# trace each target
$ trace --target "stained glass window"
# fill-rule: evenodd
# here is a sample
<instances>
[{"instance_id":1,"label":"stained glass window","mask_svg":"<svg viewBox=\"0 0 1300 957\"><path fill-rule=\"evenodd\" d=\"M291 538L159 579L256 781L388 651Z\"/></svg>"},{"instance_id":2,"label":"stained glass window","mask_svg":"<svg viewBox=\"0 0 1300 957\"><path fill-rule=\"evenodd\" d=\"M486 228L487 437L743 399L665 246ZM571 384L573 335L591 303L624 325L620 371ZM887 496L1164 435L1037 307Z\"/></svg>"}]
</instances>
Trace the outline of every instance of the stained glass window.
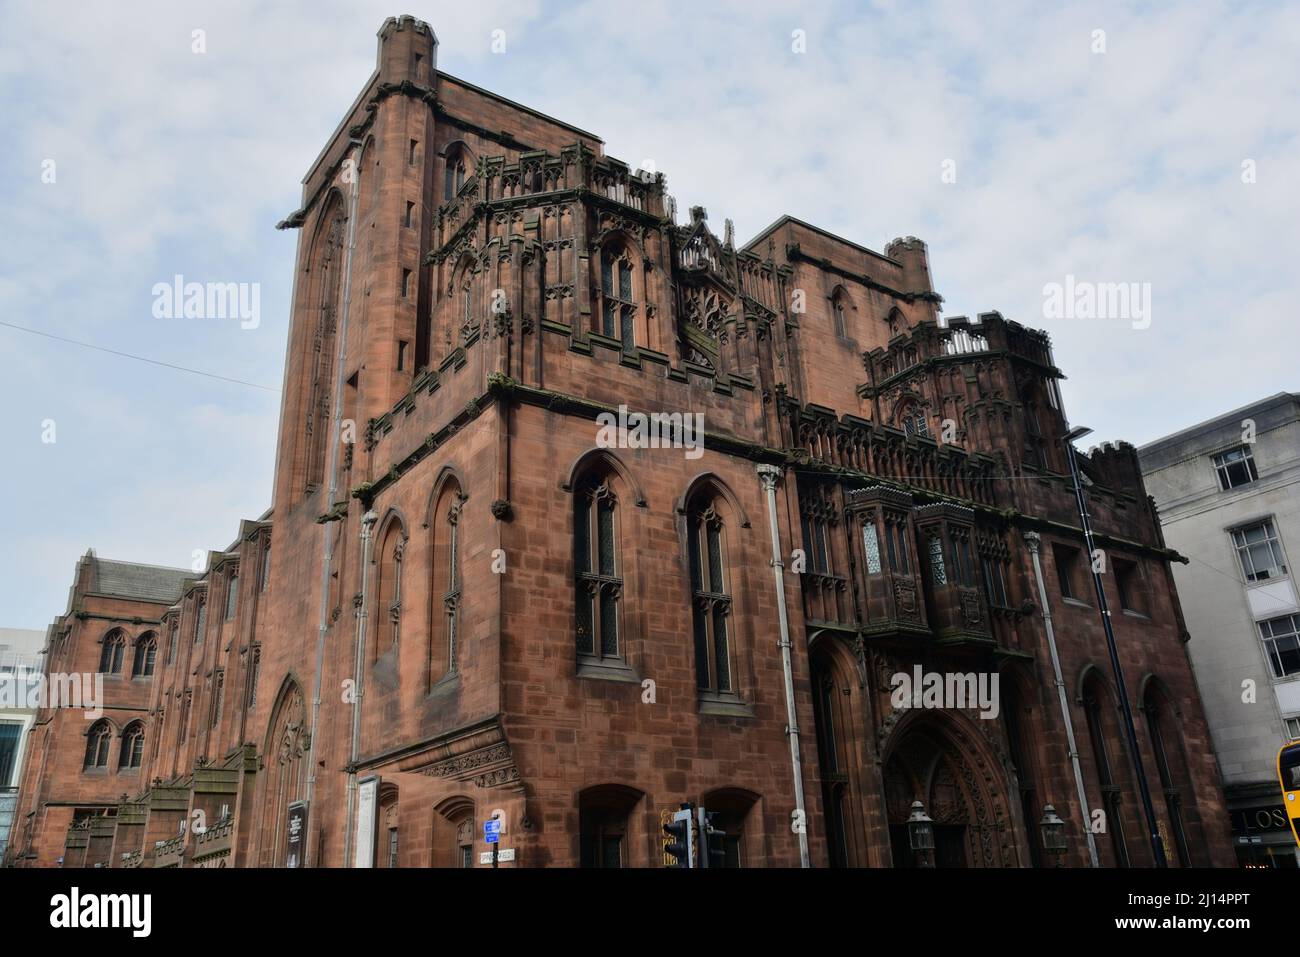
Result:
<instances>
[{"instance_id":1,"label":"stained glass window","mask_svg":"<svg viewBox=\"0 0 1300 957\"><path fill-rule=\"evenodd\" d=\"M882 571L880 549L877 530L874 522L869 522L863 526L863 536L867 565L868 574L873 575L878 574Z\"/></svg>"}]
</instances>

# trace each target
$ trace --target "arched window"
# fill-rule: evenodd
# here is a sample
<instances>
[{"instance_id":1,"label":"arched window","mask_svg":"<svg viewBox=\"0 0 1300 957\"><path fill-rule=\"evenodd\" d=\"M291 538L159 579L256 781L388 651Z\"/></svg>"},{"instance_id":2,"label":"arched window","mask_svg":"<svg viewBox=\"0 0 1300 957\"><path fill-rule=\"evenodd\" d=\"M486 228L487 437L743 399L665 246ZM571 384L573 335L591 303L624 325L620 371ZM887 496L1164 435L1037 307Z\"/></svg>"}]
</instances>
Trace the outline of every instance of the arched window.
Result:
<instances>
[{"instance_id":1,"label":"arched window","mask_svg":"<svg viewBox=\"0 0 1300 957\"><path fill-rule=\"evenodd\" d=\"M473 165L468 148L462 144L457 144L447 149L444 165L444 202L448 202L455 197L463 186Z\"/></svg>"},{"instance_id":2,"label":"arched window","mask_svg":"<svg viewBox=\"0 0 1300 957\"><path fill-rule=\"evenodd\" d=\"M1021 801L1021 807L1027 830L1031 866L1039 867L1043 864L1041 840L1037 824L1043 808L1038 799L1036 761L1031 734L1033 717L1032 711L1021 691L1022 686L1013 673L1005 672L1001 675L1002 715L1008 746L1008 752L1017 776Z\"/></svg>"},{"instance_id":3,"label":"arched window","mask_svg":"<svg viewBox=\"0 0 1300 957\"><path fill-rule=\"evenodd\" d=\"M615 785L589 788L579 795L579 864L585 868L622 868L632 866L628 858L629 834L632 812L643 796L633 789Z\"/></svg>"},{"instance_id":4,"label":"arched window","mask_svg":"<svg viewBox=\"0 0 1300 957\"><path fill-rule=\"evenodd\" d=\"M602 249L601 262L601 333L607 337L619 339L625 351L635 347L635 328L636 306L633 289L633 274L632 261L626 247L619 242L610 242Z\"/></svg>"},{"instance_id":5,"label":"arched window","mask_svg":"<svg viewBox=\"0 0 1300 957\"><path fill-rule=\"evenodd\" d=\"M304 343L307 374L303 379L305 405L303 434L306 451L304 492L313 492L325 482L326 453L331 436L336 335L340 302L342 266L346 241L346 215L341 195L336 190L331 195L321 214L309 259L311 302L310 336Z\"/></svg>"},{"instance_id":6,"label":"arched window","mask_svg":"<svg viewBox=\"0 0 1300 957\"><path fill-rule=\"evenodd\" d=\"M203 642L206 625L206 596L201 594L196 598L196 611L194 637L194 644L199 644Z\"/></svg>"},{"instance_id":7,"label":"arched window","mask_svg":"<svg viewBox=\"0 0 1300 957\"><path fill-rule=\"evenodd\" d=\"M375 858L374 867L379 868L398 868L399 834L398 828L399 792L396 787L385 787L381 793L377 812L378 830L378 838L375 843Z\"/></svg>"},{"instance_id":8,"label":"arched window","mask_svg":"<svg viewBox=\"0 0 1300 957\"><path fill-rule=\"evenodd\" d=\"M721 693L734 692L728 622L732 604L724 560L724 532L722 520L709 496L701 496L688 511L688 547L692 592L692 607L697 687L702 691Z\"/></svg>"},{"instance_id":9,"label":"arched window","mask_svg":"<svg viewBox=\"0 0 1300 957\"><path fill-rule=\"evenodd\" d=\"M118 770L140 768L143 757L145 732L143 724L137 721L127 726L122 734Z\"/></svg>"},{"instance_id":10,"label":"arched window","mask_svg":"<svg viewBox=\"0 0 1300 957\"><path fill-rule=\"evenodd\" d=\"M623 585L618 558L617 501L607 475L596 473L586 477L576 486L574 504L576 595L577 612L576 633L577 652L580 657L597 658L620 658L619 633L620 605Z\"/></svg>"},{"instance_id":11,"label":"arched window","mask_svg":"<svg viewBox=\"0 0 1300 957\"><path fill-rule=\"evenodd\" d=\"M740 868L750 863L747 847L754 845L755 841L746 839L746 834L757 799L756 795L736 789L726 788L703 795L702 803L711 814L710 824L715 833L708 838L710 855L709 867Z\"/></svg>"},{"instance_id":12,"label":"arched window","mask_svg":"<svg viewBox=\"0 0 1300 957\"><path fill-rule=\"evenodd\" d=\"M261 557L259 591L265 592L269 584L270 576L271 544L269 534L265 539L262 549Z\"/></svg>"},{"instance_id":13,"label":"arched window","mask_svg":"<svg viewBox=\"0 0 1300 957\"><path fill-rule=\"evenodd\" d=\"M112 728L107 720L100 720L87 732L87 743L83 767L87 769L98 768L107 768L112 736Z\"/></svg>"},{"instance_id":14,"label":"arched window","mask_svg":"<svg viewBox=\"0 0 1300 957\"><path fill-rule=\"evenodd\" d=\"M460 524L464 499L457 480L449 478L442 486L430 515L430 525L432 529L432 567L433 579L429 659L430 663L429 680L431 686L442 678L456 673L458 669L459 618L462 590L460 567Z\"/></svg>"},{"instance_id":15,"label":"arched window","mask_svg":"<svg viewBox=\"0 0 1300 957\"><path fill-rule=\"evenodd\" d=\"M377 622L374 658L397 646L400 635L402 588L402 568L406 534L400 519L394 517L385 527L375 559L377 567L376 598Z\"/></svg>"},{"instance_id":16,"label":"arched window","mask_svg":"<svg viewBox=\"0 0 1300 957\"><path fill-rule=\"evenodd\" d=\"M132 672L133 677L148 677L154 674L156 661L157 643L156 635L152 632L147 632L136 641Z\"/></svg>"},{"instance_id":17,"label":"arched window","mask_svg":"<svg viewBox=\"0 0 1300 957\"><path fill-rule=\"evenodd\" d=\"M265 806L263 848L268 849L273 858L263 863L279 867L288 865L287 819L289 807L302 798L305 784L307 761L306 753L311 744L307 729L304 697L297 683L288 678L282 687L272 715L264 748L267 786ZM291 866L299 866L302 860L296 860ZM309 846L305 838L302 847Z\"/></svg>"},{"instance_id":18,"label":"arched window","mask_svg":"<svg viewBox=\"0 0 1300 957\"><path fill-rule=\"evenodd\" d=\"M475 866L474 855L474 845L476 838L475 811L473 802L465 796L455 796L435 807L432 832L432 866L440 868L471 868Z\"/></svg>"},{"instance_id":19,"label":"arched window","mask_svg":"<svg viewBox=\"0 0 1300 957\"><path fill-rule=\"evenodd\" d=\"M1184 820L1184 798L1182 785L1185 780L1184 769L1176 745L1177 723L1170 721L1170 707L1153 682L1148 682L1142 709L1146 718L1157 770L1160 779L1173 839L1180 866L1193 867ZM1176 743L1172 753L1166 746L1166 738Z\"/></svg>"},{"instance_id":20,"label":"arched window","mask_svg":"<svg viewBox=\"0 0 1300 957\"><path fill-rule=\"evenodd\" d=\"M842 286L837 286L830 297L835 335L841 338L847 338L847 314L850 304L847 295Z\"/></svg>"},{"instance_id":21,"label":"arched window","mask_svg":"<svg viewBox=\"0 0 1300 957\"><path fill-rule=\"evenodd\" d=\"M1083 695L1083 703L1093 752L1096 774L1100 788L1105 831L1110 835L1115 867L1130 867L1130 862L1123 830L1122 791L1116 779L1107 741L1106 731L1108 724L1103 710L1107 699L1095 675L1086 680Z\"/></svg>"},{"instance_id":22,"label":"arched window","mask_svg":"<svg viewBox=\"0 0 1300 957\"><path fill-rule=\"evenodd\" d=\"M260 671L260 664L261 650L260 645L254 645L251 650L251 655L248 674L247 705L250 709L255 706L257 699L257 688Z\"/></svg>"},{"instance_id":23,"label":"arched window","mask_svg":"<svg viewBox=\"0 0 1300 957\"><path fill-rule=\"evenodd\" d=\"M919 404L913 400L905 400L898 405L895 412L895 426L903 430L908 436L929 436L929 429L926 417Z\"/></svg>"},{"instance_id":24,"label":"arched window","mask_svg":"<svg viewBox=\"0 0 1300 957\"><path fill-rule=\"evenodd\" d=\"M113 630L104 638L101 653L99 672L103 674L117 674L121 672L123 665L126 640L121 630Z\"/></svg>"},{"instance_id":25,"label":"arched window","mask_svg":"<svg viewBox=\"0 0 1300 957\"><path fill-rule=\"evenodd\" d=\"M225 613L224 617L226 621L234 620L238 603L239 579L238 572L232 572L227 580Z\"/></svg>"},{"instance_id":26,"label":"arched window","mask_svg":"<svg viewBox=\"0 0 1300 957\"><path fill-rule=\"evenodd\" d=\"M819 761L816 769L820 772L825 815L826 840L830 867L848 867L852 861L850 856L848 824L851 771L849 761L854 731L847 698L840 694L836 679L834 663L823 645L810 655L814 696L814 718Z\"/></svg>"}]
</instances>

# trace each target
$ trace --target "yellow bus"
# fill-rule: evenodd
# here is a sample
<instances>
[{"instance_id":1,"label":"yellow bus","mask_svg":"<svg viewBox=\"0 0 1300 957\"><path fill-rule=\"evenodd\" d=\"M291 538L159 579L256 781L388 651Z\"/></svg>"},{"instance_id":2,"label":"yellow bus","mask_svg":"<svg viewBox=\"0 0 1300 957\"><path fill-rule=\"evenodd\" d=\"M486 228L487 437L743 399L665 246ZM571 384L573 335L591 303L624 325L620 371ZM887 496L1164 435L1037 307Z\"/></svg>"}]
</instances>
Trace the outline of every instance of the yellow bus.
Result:
<instances>
[{"instance_id":1,"label":"yellow bus","mask_svg":"<svg viewBox=\"0 0 1300 957\"><path fill-rule=\"evenodd\" d=\"M1300 817L1300 739L1286 744L1279 750L1277 758L1277 770L1287 815L1290 821L1293 836L1300 846L1300 831L1296 822Z\"/></svg>"}]
</instances>

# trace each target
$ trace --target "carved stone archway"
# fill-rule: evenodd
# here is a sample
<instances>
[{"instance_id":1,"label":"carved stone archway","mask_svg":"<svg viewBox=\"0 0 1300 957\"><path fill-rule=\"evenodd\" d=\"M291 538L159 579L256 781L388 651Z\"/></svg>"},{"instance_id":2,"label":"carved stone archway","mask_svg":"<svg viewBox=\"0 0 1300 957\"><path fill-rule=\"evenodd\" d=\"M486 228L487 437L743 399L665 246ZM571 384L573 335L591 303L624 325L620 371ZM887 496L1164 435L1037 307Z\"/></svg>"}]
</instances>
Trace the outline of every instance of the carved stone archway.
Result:
<instances>
[{"instance_id":1,"label":"carved stone archway","mask_svg":"<svg viewBox=\"0 0 1300 957\"><path fill-rule=\"evenodd\" d=\"M950 714L918 711L905 714L890 735L883 757L886 809L895 866L908 867L915 864L908 842L906 823L914 800L921 800L935 827L934 863L940 867L1012 867L1020 865L1016 828L1007 801L1008 789L1001 761L995 759L992 749L967 718Z\"/></svg>"}]
</instances>

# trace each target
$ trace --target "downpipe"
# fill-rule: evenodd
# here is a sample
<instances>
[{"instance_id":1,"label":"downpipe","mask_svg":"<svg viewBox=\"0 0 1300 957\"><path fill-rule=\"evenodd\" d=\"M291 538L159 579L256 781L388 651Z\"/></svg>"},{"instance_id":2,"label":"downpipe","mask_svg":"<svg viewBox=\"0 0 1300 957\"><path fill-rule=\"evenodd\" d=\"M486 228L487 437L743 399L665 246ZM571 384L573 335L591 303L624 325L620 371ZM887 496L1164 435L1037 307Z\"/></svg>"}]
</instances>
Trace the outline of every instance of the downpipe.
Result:
<instances>
[{"instance_id":1,"label":"downpipe","mask_svg":"<svg viewBox=\"0 0 1300 957\"><path fill-rule=\"evenodd\" d=\"M1037 532L1023 532L1023 536L1030 550L1040 604L1059 702L1066 733L1068 747L1081 810L1083 816L1082 827L1087 843L1091 867L1099 868L1099 857L1094 835L1091 828L1091 817L1068 700L1066 688L1063 678L1055 639L1053 622L1044 581L1040 557L1041 537ZM1031 822L1026 822L1027 829Z\"/></svg>"},{"instance_id":2,"label":"downpipe","mask_svg":"<svg viewBox=\"0 0 1300 957\"><path fill-rule=\"evenodd\" d=\"M378 515L372 510L368 510L361 520L361 545L362 561L360 591L360 603L355 614L356 620L356 630L354 670L354 696L349 759L347 770L345 829L344 844L344 867L353 867L353 851L354 819L358 791L356 765L359 755L362 706L364 691L364 670L367 621L369 570L371 564L374 526Z\"/></svg>"},{"instance_id":3,"label":"downpipe","mask_svg":"<svg viewBox=\"0 0 1300 957\"><path fill-rule=\"evenodd\" d=\"M797 820L799 827L797 831L800 855L800 867L810 868L803 778L792 671L791 642L789 632L784 586L782 550L780 542L775 487L783 471L774 465L763 464L756 467L766 493L772 548L772 563L777 601L787 717L787 733L790 747Z\"/></svg>"}]
</instances>

